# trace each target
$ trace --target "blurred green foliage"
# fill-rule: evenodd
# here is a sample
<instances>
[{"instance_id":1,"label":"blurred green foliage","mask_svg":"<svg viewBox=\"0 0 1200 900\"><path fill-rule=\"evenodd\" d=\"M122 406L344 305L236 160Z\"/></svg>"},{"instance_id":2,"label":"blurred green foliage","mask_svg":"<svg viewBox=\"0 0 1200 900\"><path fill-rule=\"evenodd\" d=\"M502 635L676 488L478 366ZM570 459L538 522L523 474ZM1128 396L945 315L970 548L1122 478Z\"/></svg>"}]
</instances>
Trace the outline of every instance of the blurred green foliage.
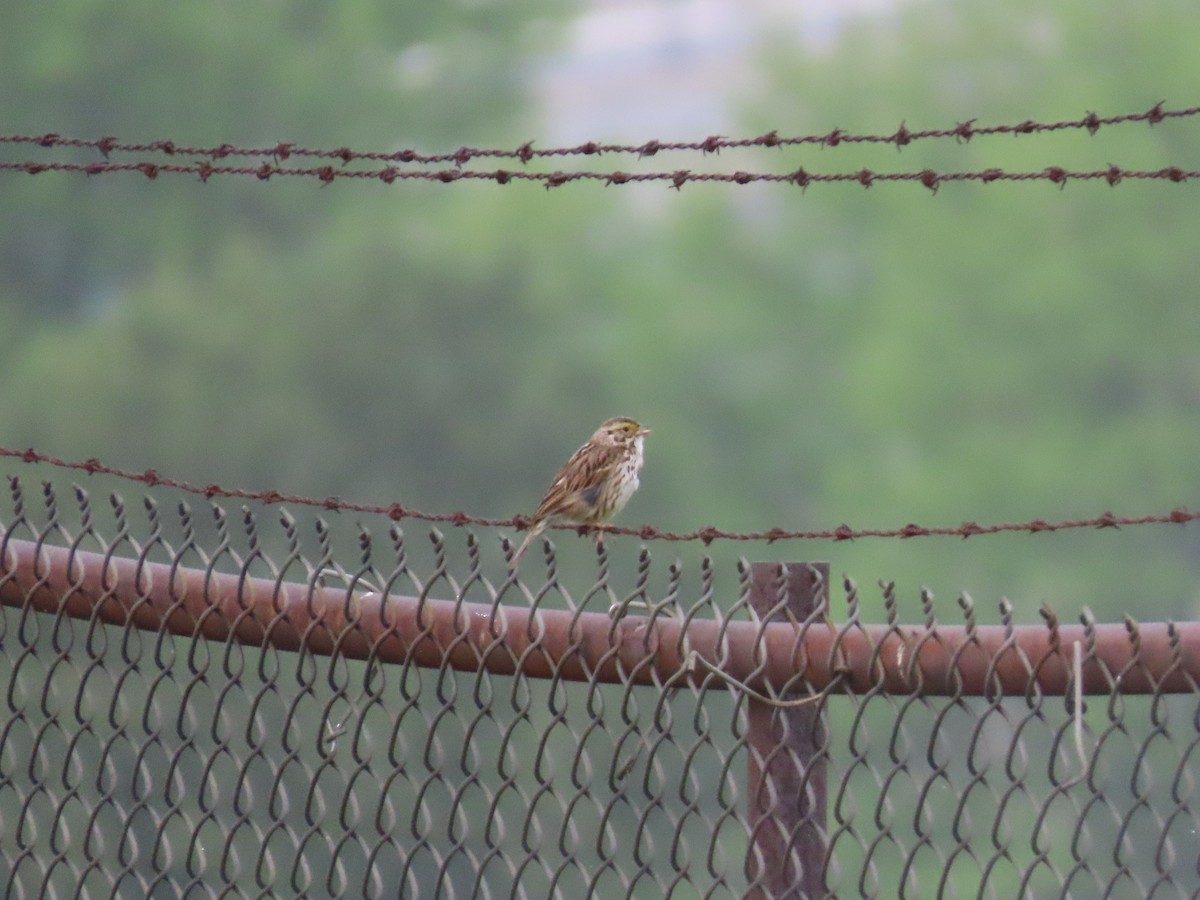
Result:
<instances>
[{"instance_id":1,"label":"blurred green foliage","mask_svg":"<svg viewBox=\"0 0 1200 900\"><path fill-rule=\"evenodd\" d=\"M934 196L916 185L838 186L620 186L431 185L275 180L0 175L0 443L204 482L495 516L531 511L554 470L606 415L631 414L653 427L642 490L621 519L676 530L902 526L1148 513L1196 505L1200 476L1188 450L1200 440L1195 184L947 184ZM555 130L538 100L569 9L531 2L462 4L29 2L8 3L0 30L0 132L220 144L452 150L461 145L510 147ZM809 40L809 19L768 22L745 55L758 89L742 97L735 134L863 131L1071 118L1195 104L1200 25L1179 0L1120 4L930 1L854 17L826 43ZM957 591L971 591L986 621L1006 595L1026 622L1045 599L1068 621L1087 603L1100 619L1196 617L1197 527L1162 526L1095 532L829 544L650 545L657 579L677 555L693 584L700 553L717 557L718 601L736 592L735 558L826 559L864 585L865 617L882 617L871 583L897 578L906 621L921 618L916 589L929 584L952 621ZM1189 120L1042 136L753 153L647 159L642 167L770 171L945 170L1197 166L1200 122ZM30 726L10 739L9 762L65 757L57 729ZM865 822L894 749L879 738L852 788ZM539 684L514 744L527 753L544 730L550 703ZM934 828L948 829L962 798L931 774ZM971 716L941 732L938 755L962 767ZM636 540L611 539L615 586L634 580ZM43 672L26 667L13 692L22 711L42 700ZM994 715L970 762L1009 744L1008 721ZM123 773L139 770L98 745L110 737L99 722L81 746ZM280 695L257 687L272 734L290 736ZM321 678L290 728L319 734ZM1032 779L1021 829L1034 822L1056 791ZM555 532L566 566L588 563L591 543ZM138 486L86 478L100 520L109 488L135 498ZM85 680L84 714L108 707L109 685ZM71 475L10 461L3 471L68 484ZM584 723L555 733L552 756L564 760ZM45 627L31 661L55 659L58 632ZM876 864L885 891L900 880L887 847ZM455 716L437 717L447 749L463 744ZM111 728L137 716L142 695L135 685ZM246 650L246 682L276 654ZM718 125L693 134L644 133L633 139L700 139ZM425 738L427 718L410 715L401 733ZM920 885L935 884L943 865L924 858ZM882 737L901 714L872 707ZM837 708L830 732L840 740L854 733ZM742 852L733 827L726 867L736 872ZM491 565L499 560L494 534L478 531ZM598 158L588 167L631 169L630 159ZM234 730L251 716L232 690ZM395 710L366 707L387 733ZM848 872L857 850L845 840L836 848ZM155 710L171 720L178 705L169 693ZM718 734L725 701L705 709ZM1065 835L1078 813L1053 809ZM466 598L487 600L486 585L474 581ZM1035 735L1030 759L1053 755ZM833 753L835 767L856 756L849 746ZM431 720L443 701L424 688ZM364 522L383 544L387 522ZM521 562L530 582L538 553Z\"/></svg>"},{"instance_id":2,"label":"blurred green foliage","mask_svg":"<svg viewBox=\"0 0 1200 900\"><path fill-rule=\"evenodd\" d=\"M642 491L621 518L677 530L902 526L1160 512L1196 502L1200 476L1187 448L1200 440L1194 184L945 185L934 197L918 186L706 186L540 187L307 182L5 174L0 185L0 444L160 471L189 480L498 516L531 511L556 466L609 414L633 415L653 427ZM196 142L450 151L460 145L514 146L542 131L534 64L562 35L544 5L207 4L202 11L136 0L76 3L14 5L0 35L0 132ZM762 90L742 98L740 134L858 131L1056 119L1195 103L1197 24L1170 0L1122 6L912 2L855 20L826 47L797 43L795 29L766 29L749 57ZM741 552L755 559L826 559L864 584L894 577L916 618L916 588L927 583L945 602L967 589L988 613L1007 595L1026 621L1043 599L1069 618L1085 603L1099 616L1194 617L1198 563L1194 525L1087 533L709 548L725 569ZM1030 137L721 155L722 170L887 170L1196 165L1200 123L1190 120ZM704 547L651 545L655 557L696 559ZM584 560L590 546L562 533L557 544ZM690 167L698 160L661 156L650 168ZM631 570L636 541L611 544ZM630 161L600 158L592 168L630 168Z\"/></svg>"}]
</instances>

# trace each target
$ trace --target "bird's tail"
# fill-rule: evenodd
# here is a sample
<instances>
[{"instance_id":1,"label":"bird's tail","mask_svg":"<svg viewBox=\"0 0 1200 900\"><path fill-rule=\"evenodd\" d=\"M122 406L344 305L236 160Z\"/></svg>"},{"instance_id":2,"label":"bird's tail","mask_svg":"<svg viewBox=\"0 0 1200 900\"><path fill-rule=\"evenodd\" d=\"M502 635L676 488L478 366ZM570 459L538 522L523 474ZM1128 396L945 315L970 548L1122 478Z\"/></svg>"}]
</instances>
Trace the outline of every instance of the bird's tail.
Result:
<instances>
[{"instance_id":1,"label":"bird's tail","mask_svg":"<svg viewBox=\"0 0 1200 900\"><path fill-rule=\"evenodd\" d=\"M545 519L534 523L518 548L511 563L515 566L530 543L538 537L544 530L546 526Z\"/></svg>"}]
</instances>

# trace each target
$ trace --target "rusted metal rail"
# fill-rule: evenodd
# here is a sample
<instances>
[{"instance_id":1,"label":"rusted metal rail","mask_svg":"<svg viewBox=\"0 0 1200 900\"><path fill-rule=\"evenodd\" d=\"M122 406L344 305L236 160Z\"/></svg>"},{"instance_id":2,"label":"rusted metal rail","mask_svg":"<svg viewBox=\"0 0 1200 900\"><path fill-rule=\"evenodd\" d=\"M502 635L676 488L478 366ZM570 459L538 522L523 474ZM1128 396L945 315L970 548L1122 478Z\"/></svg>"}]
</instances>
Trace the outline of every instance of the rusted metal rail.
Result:
<instances>
[{"instance_id":1,"label":"rusted metal rail","mask_svg":"<svg viewBox=\"0 0 1200 900\"><path fill-rule=\"evenodd\" d=\"M1200 623L998 626L889 626L848 621L831 630L823 624L702 619L683 620L665 615L611 617L604 613L463 602L448 599L349 592L345 589L167 564L8 538L0 543L0 603L124 626L259 645L388 662L597 682L679 683L712 677L710 666L759 690L882 690L893 693L958 696L1064 692L1071 686L1074 644L1080 643L1082 692L1087 694L1193 692L1200 681ZM700 654L709 665L697 667L688 654Z\"/></svg>"}]
</instances>

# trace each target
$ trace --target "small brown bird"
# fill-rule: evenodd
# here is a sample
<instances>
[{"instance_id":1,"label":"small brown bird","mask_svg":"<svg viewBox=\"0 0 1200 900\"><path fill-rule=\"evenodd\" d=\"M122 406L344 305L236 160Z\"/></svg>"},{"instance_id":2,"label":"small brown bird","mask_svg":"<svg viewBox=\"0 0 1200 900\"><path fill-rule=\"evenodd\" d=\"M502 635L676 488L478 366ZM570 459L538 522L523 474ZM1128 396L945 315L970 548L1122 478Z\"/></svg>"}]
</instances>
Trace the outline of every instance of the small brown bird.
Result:
<instances>
[{"instance_id":1,"label":"small brown bird","mask_svg":"<svg viewBox=\"0 0 1200 900\"><path fill-rule=\"evenodd\" d=\"M586 443L579 448L562 467L534 513L531 528L513 558L514 565L530 543L551 523L564 522L580 525L596 525L607 521L624 507L639 485L639 474L643 464L643 439L650 431L631 418L615 417L604 422ZM603 535L601 531L597 536L597 542L602 543Z\"/></svg>"}]
</instances>

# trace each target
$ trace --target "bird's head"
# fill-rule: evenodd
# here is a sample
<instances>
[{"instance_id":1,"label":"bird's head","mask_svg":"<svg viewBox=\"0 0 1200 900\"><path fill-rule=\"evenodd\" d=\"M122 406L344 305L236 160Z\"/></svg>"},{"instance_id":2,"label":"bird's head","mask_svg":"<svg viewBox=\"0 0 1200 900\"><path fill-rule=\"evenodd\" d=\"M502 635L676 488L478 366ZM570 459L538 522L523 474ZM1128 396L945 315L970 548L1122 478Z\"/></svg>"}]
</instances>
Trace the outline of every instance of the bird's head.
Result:
<instances>
[{"instance_id":1,"label":"bird's head","mask_svg":"<svg viewBox=\"0 0 1200 900\"><path fill-rule=\"evenodd\" d=\"M617 445L627 444L641 438L650 433L650 429L644 427L634 420L626 417L614 417L604 422L593 436L593 441L597 441Z\"/></svg>"}]
</instances>

